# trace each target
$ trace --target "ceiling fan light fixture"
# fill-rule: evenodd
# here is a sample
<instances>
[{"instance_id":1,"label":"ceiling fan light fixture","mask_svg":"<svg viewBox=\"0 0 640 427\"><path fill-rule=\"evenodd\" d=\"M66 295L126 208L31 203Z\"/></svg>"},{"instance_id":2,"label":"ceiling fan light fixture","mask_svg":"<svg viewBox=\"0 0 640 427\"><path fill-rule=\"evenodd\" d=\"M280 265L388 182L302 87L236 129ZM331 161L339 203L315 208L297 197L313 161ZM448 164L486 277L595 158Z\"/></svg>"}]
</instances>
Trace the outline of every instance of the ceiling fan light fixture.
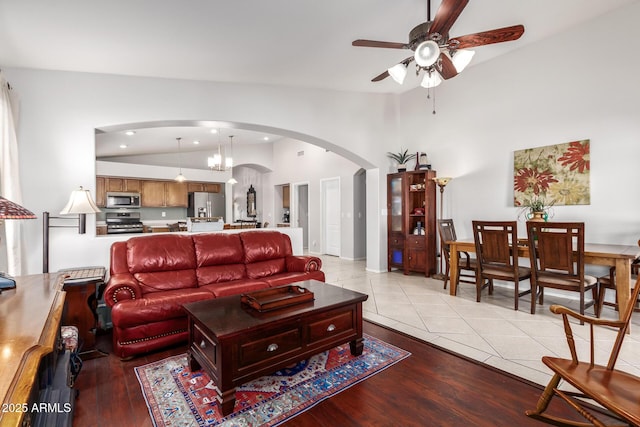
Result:
<instances>
[{"instance_id":1,"label":"ceiling fan light fixture","mask_svg":"<svg viewBox=\"0 0 640 427\"><path fill-rule=\"evenodd\" d=\"M394 81L401 85L402 85L406 77L407 73L407 65L403 64L404 63L399 63L388 69L388 74L392 77Z\"/></svg>"},{"instance_id":2,"label":"ceiling fan light fixture","mask_svg":"<svg viewBox=\"0 0 640 427\"><path fill-rule=\"evenodd\" d=\"M461 50L456 50L452 57L452 62L458 73L462 72L469 64L476 52L472 50L463 49L459 49Z\"/></svg>"},{"instance_id":3,"label":"ceiling fan light fixture","mask_svg":"<svg viewBox=\"0 0 640 427\"><path fill-rule=\"evenodd\" d=\"M439 46L435 41L431 40L427 40L420 43L416 48L414 56L416 62L419 66L424 67L429 67L433 65L437 60L440 54L440 50Z\"/></svg>"},{"instance_id":4,"label":"ceiling fan light fixture","mask_svg":"<svg viewBox=\"0 0 640 427\"><path fill-rule=\"evenodd\" d=\"M430 70L429 72L425 73L420 85L421 86L428 89L433 88L437 86L441 83L442 83L442 79L439 73L434 70Z\"/></svg>"}]
</instances>

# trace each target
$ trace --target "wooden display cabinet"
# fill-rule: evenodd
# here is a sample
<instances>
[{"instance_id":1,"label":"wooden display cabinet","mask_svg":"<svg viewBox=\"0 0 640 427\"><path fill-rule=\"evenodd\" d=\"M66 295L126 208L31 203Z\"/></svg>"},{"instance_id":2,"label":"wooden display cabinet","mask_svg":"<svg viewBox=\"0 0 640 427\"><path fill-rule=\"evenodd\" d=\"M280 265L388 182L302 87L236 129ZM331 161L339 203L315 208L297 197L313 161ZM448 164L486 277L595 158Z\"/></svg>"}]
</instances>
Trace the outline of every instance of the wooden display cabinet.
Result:
<instances>
[{"instance_id":1,"label":"wooden display cabinet","mask_svg":"<svg viewBox=\"0 0 640 427\"><path fill-rule=\"evenodd\" d=\"M388 236L388 271L394 268L403 270L404 274L412 272L421 272L428 276L436 273L436 186L433 179L436 175L436 171L428 170L422 171L401 172L387 175L387 202L388 218L387 222Z\"/></svg>"}]
</instances>

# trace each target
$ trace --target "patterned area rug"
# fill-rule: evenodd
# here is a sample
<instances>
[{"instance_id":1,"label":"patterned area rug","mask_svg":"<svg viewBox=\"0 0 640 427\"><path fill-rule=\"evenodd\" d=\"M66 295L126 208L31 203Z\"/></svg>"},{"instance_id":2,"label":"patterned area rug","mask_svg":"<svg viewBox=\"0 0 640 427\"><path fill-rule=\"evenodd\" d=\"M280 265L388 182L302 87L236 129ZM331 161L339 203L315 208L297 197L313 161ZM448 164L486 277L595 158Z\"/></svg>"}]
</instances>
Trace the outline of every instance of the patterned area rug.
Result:
<instances>
[{"instance_id":1,"label":"patterned area rug","mask_svg":"<svg viewBox=\"0 0 640 427\"><path fill-rule=\"evenodd\" d=\"M135 368L154 425L159 427L192 426L273 426L278 425L324 400L408 357L410 353L365 334L363 355L351 356L348 343L301 362L294 366L257 379L237 388L234 412L225 418L221 415L216 399L216 390L207 373L202 370L193 373L189 370L186 354L172 357Z\"/></svg>"}]
</instances>

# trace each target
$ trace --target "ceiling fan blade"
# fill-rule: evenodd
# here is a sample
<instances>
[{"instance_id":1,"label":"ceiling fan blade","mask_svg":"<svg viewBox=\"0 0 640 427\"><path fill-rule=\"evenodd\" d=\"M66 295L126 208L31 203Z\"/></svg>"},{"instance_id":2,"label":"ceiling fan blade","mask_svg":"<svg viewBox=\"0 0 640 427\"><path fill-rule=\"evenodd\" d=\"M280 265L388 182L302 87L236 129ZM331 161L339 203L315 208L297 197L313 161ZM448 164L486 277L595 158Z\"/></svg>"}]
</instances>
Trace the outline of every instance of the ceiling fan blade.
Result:
<instances>
[{"instance_id":1,"label":"ceiling fan blade","mask_svg":"<svg viewBox=\"0 0 640 427\"><path fill-rule=\"evenodd\" d=\"M438 33L442 35L446 35L452 26L468 3L469 0L443 0L437 11L429 30L429 34Z\"/></svg>"},{"instance_id":2,"label":"ceiling fan blade","mask_svg":"<svg viewBox=\"0 0 640 427\"><path fill-rule=\"evenodd\" d=\"M440 57L442 68L439 72L445 80L455 77L458 73L454 65L449 56L445 54L441 54Z\"/></svg>"},{"instance_id":3,"label":"ceiling fan blade","mask_svg":"<svg viewBox=\"0 0 640 427\"><path fill-rule=\"evenodd\" d=\"M460 49L464 49L497 43L516 40L520 38L524 32L524 25L516 25L514 26L506 27L467 35L453 38L449 40L450 46Z\"/></svg>"},{"instance_id":4,"label":"ceiling fan blade","mask_svg":"<svg viewBox=\"0 0 640 427\"><path fill-rule=\"evenodd\" d=\"M388 70L385 71L371 80L373 82L377 82L389 77L389 73Z\"/></svg>"},{"instance_id":5,"label":"ceiling fan blade","mask_svg":"<svg viewBox=\"0 0 640 427\"><path fill-rule=\"evenodd\" d=\"M374 82L380 81L390 76L388 70L373 78L371 81ZM413 61L414 57L415 56L411 56L406 58L398 64L403 64L407 66Z\"/></svg>"},{"instance_id":6,"label":"ceiling fan blade","mask_svg":"<svg viewBox=\"0 0 640 427\"><path fill-rule=\"evenodd\" d=\"M396 49L407 49L408 45L404 43L379 41L359 39L352 42L352 46L363 47L389 48Z\"/></svg>"}]
</instances>

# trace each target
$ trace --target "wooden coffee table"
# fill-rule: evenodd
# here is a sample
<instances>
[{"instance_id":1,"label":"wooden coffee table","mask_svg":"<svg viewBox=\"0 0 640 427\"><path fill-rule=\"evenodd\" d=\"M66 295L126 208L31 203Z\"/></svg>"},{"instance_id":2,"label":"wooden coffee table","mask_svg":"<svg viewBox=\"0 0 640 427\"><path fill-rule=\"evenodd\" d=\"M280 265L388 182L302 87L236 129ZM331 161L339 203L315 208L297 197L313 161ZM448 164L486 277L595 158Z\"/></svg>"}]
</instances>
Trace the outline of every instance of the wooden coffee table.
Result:
<instances>
[{"instance_id":1,"label":"wooden coffee table","mask_svg":"<svg viewBox=\"0 0 640 427\"><path fill-rule=\"evenodd\" d=\"M188 356L190 370L196 371L202 368L208 373L216 386L222 414L227 415L233 412L235 401L235 388L248 381L273 372L344 343L349 342L352 355L359 355L363 352L362 323L362 302L368 299L368 295L316 281L312 280L294 283L314 293L314 300L267 312L260 312L242 303L240 295L184 304L189 320L189 343Z\"/></svg>"}]
</instances>

